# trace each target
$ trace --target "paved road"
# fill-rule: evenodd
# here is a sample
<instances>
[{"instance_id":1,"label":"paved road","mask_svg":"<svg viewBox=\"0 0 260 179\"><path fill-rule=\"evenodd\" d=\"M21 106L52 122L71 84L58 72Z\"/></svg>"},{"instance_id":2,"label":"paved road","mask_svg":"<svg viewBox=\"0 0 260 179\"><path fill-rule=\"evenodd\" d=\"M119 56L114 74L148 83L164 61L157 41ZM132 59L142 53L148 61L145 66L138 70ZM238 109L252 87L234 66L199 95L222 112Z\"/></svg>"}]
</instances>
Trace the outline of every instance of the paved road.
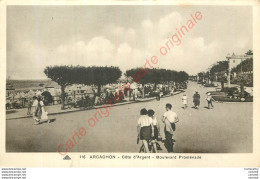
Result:
<instances>
[{"instance_id":1,"label":"paved road","mask_svg":"<svg viewBox=\"0 0 260 179\"><path fill-rule=\"evenodd\" d=\"M6 130L7 152L56 152L59 144L65 144L81 127L85 127L87 131L85 135L79 140L75 137L77 142L70 151L75 152L138 152L140 147L136 142L136 137L137 133L136 128L137 121L139 117L139 112L141 108L154 109L159 120L162 130L163 126L160 120L162 115L165 111L165 104L170 102L173 106L173 110L179 115L180 121L177 125L177 129L174 137L176 141L174 148L176 153L241 153L252 152L252 113L253 103L214 103L215 107L212 111L206 108L207 104L205 99L206 95L206 91L211 90L208 88L204 88L193 82L190 82L186 93L189 99L187 110L182 109L181 94L166 98L163 98L159 101L153 101L113 107L109 112L109 116L99 120L94 127L89 127L88 121L97 111L93 110L70 113L51 116L55 121L49 124L45 123L37 126L33 125L33 120L28 118L13 120L7 120ZM192 108L192 96L195 90L198 90L201 95L201 108L198 110ZM166 152L165 147L161 143L162 152ZM163 129L162 136L164 138ZM60 149L65 150L65 148Z\"/></svg>"}]
</instances>

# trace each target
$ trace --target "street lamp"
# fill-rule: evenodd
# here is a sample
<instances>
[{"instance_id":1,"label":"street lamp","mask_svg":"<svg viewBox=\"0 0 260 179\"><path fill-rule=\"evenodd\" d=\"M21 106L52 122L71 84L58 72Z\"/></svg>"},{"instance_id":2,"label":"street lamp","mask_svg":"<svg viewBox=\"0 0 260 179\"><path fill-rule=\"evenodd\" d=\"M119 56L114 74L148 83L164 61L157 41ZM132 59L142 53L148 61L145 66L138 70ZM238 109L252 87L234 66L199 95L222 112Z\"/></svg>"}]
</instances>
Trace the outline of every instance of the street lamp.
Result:
<instances>
[{"instance_id":1,"label":"street lamp","mask_svg":"<svg viewBox=\"0 0 260 179\"><path fill-rule=\"evenodd\" d=\"M228 63L228 68L227 81L227 87L230 88L230 79L231 67L230 62L231 56L228 52L226 59L227 57Z\"/></svg>"}]
</instances>

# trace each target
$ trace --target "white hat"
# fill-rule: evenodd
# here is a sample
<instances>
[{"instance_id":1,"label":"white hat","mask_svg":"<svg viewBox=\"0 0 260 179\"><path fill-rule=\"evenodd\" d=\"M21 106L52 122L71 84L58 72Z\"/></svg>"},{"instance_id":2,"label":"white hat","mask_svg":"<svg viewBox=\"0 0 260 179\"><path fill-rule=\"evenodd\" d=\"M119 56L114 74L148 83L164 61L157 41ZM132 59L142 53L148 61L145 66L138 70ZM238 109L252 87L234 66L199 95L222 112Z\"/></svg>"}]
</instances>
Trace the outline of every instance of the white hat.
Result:
<instances>
[{"instance_id":1,"label":"white hat","mask_svg":"<svg viewBox=\"0 0 260 179\"><path fill-rule=\"evenodd\" d=\"M211 93L208 93L208 95L211 95Z\"/></svg>"}]
</instances>

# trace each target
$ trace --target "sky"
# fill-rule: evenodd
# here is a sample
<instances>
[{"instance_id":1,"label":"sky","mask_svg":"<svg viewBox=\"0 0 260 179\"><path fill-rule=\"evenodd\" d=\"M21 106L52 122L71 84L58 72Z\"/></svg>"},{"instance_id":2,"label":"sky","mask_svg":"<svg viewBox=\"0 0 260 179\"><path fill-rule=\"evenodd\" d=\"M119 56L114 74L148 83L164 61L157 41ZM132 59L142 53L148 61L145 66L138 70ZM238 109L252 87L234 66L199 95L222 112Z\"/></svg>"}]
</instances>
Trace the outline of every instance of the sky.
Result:
<instances>
[{"instance_id":1,"label":"sky","mask_svg":"<svg viewBox=\"0 0 260 179\"><path fill-rule=\"evenodd\" d=\"M206 71L211 65L221 60L225 60L228 53L240 55L253 48L252 37L252 8L249 6L168 6L103 6L9 6L7 9L7 75L12 79L47 79L43 71L46 66L61 65L106 66L117 66L124 72L128 69L143 66L145 62L153 56L158 56L158 62L153 68L165 68L179 71L183 70L192 75L202 71ZM175 45L169 49L166 55L160 55L160 49L186 22L199 10L202 15L202 19L197 22L192 29L181 38L181 42L179 46Z\"/></svg>"}]
</instances>

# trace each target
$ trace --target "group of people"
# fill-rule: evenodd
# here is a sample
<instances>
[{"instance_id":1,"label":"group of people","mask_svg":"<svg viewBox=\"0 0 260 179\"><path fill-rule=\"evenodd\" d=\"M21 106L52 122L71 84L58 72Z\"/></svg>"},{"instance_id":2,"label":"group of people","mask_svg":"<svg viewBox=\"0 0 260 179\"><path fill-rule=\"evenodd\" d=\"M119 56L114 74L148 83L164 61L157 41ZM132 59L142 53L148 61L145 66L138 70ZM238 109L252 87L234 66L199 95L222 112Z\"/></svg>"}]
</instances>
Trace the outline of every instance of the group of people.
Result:
<instances>
[{"instance_id":1,"label":"group of people","mask_svg":"<svg viewBox=\"0 0 260 179\"><path fill-rule=\"evenodd\" d=\"M30 103L32 100L33 96L37 96L42 95L43 92L48 90L26 90L22 91L7 91L6 94L6 110L13 109L25 108L25 107L29 108L31 104Z\"/></svg>"},{"instance_id":2,"label":"group of people","mask_svg":"<svg viewBox=\"0 0 260 179\"><path fill-rule=\"evenodd\" d=\"M155 152L157 153L157 143L158 139L161 139L160 130L160 126L156 117L155 116L155 112L151 109L148 110L144 108L140 110L140 117L138 121L137 129L138 133L138 137L142 142L144 146L145 150L145 152L149 153L149 145L150 143L153 147ZM171 153L173 152L173 145L174 139L172 139L174 132L176 129L176 123L180 121L177 115L173 110L172 112L172 105L168 103L165 105L166 111L162 117L162 121L164 124L165 142L165 146L168 152ZM196 91L193 97L194 108L199 110L200 102L200 94ZM208 103L208 107L209 109L214 107L212 102L216 100L212 99L211 93L207 93L206 99ZM186 94L185 93L182 97L182 101L184 105L184 109L188 108L187 107L188 102L188 98Z\"/></svg>"},{"instance_id":3,"label":"group of people","mask_svg":"<svg viewBox=\"0 0 260 179\"><path fill-rule=\"evenodd\" d=\"M145 148L145 152L149 153L149 143L151 142L153 146L155 152L157 153L157 147L156 143L159 138L161 138L160 131L160 127L156 117L154 116L155 112L151 109L147 110L144 107L140 112L141 117L139 118L137 128L138 133L138 137L142 142ZM179 120L177 114L170 109L172 109L172 105L168 103L166 105L166 111L162 117L162 121L165 125L164 129L165 135L165 146L167 150L169 153L173 153L173 142L174 140L172 139L173 133L175 130L175 125Z\"/></svg>"},{"instance_id":4,"label":"group of people","mask_svg":"<svg viewBox=\"0 0 260 179\"><path fill-rule=\"evenodd\" d=\"M199 109L200 103L200 94L198 92L197 90L193 96L193 100L194 106L195 109ZM211 93L207 93L206 100L208 103L208 109L214 108L213 103L213 101L215 101L213 97L212 98ZM186 94L185 93L182 97L182 102L184 106L183 108L186 109L188 106L188 98Z\"/></svg>"},{"instance_id":5,"label":"group of people","mask_svg":"<svg viewBox=\"0 0 260 179\"><path fill-rule=\"evenodd\" d=\"M48 113L45 108L44 105L43 101L42 100L42 96L37 96L39 97L33 96L33 100L31 108L31 111L34 122L35 120L35 125L39 125L43 120L48 120L48 123L50 123L50 120L48 118Z\"/></svg>"}]
</instances>

